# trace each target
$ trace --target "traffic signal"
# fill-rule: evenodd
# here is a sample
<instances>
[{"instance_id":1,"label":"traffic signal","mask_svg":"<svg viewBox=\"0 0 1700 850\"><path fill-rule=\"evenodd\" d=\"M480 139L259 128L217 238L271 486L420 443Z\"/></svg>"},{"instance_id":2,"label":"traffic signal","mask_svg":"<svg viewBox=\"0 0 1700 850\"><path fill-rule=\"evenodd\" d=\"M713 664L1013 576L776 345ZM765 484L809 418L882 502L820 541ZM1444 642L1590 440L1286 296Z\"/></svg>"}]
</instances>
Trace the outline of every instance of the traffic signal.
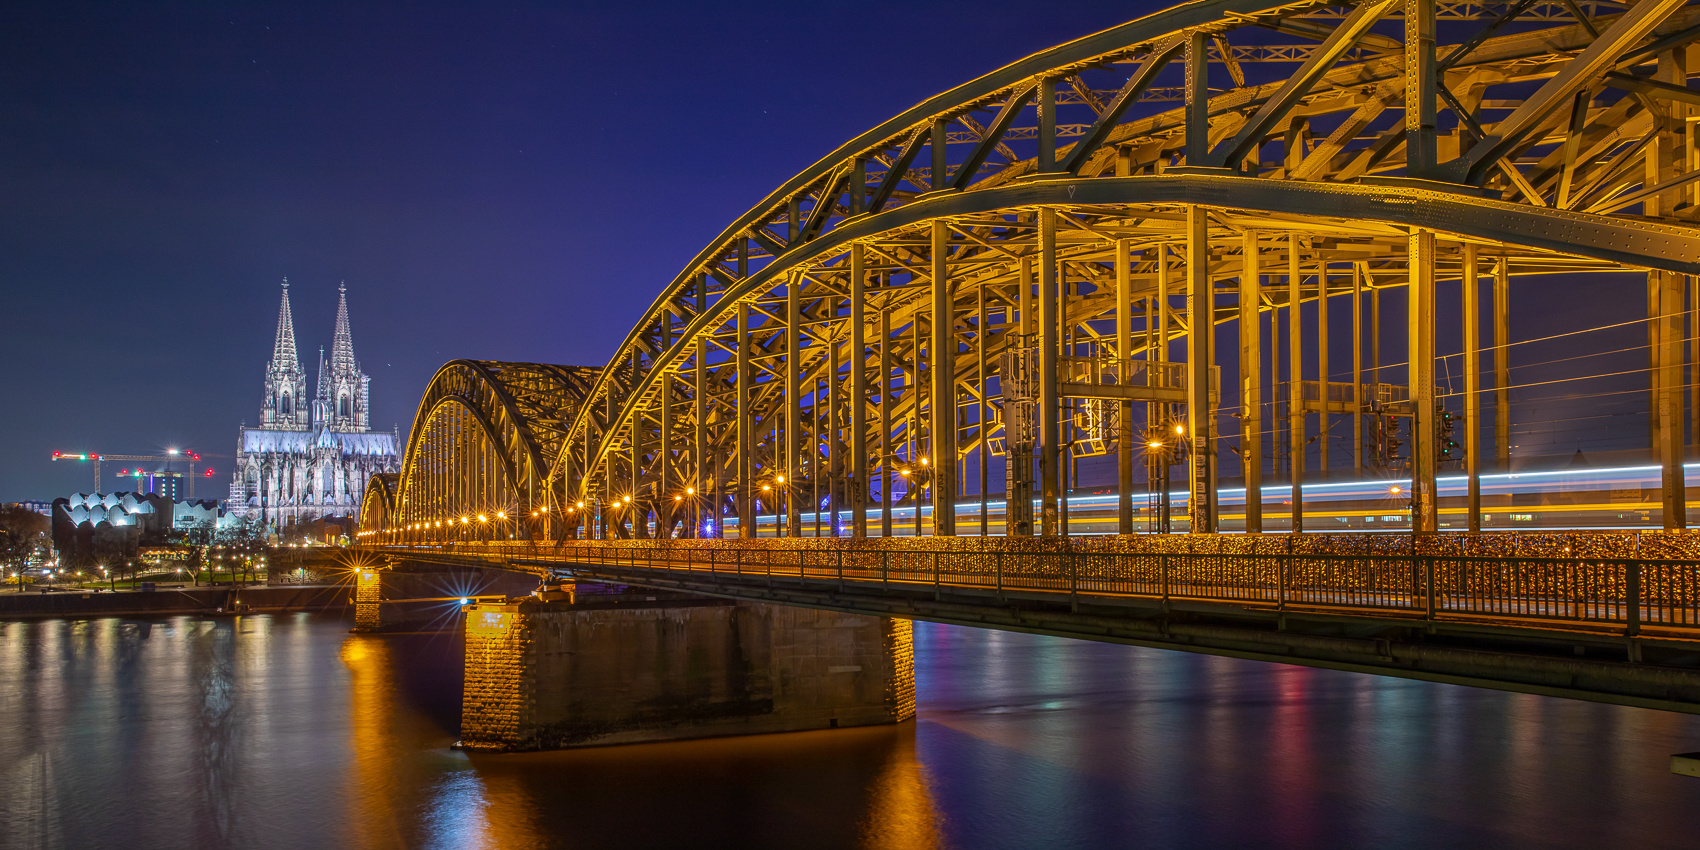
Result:
<instances>
[{"instance_id":1,"label":"traffic signal","mask_svg":"<svg viewBox=\"0 0 1700 850\"><path fill-rule=\"evenodd\" d=\"M1436 459L1437 464L1463 459L1463 451L1455 436L1457 417L1442 406L1437 404L1436 415L1437 441Z\"/></svg>"},{"instance_id":2,"label":"traffic signal","mask_svg":"<svg viewBox=\"0 0 1700 850\"><path fill-rule=\"evenodd\" d=\"M1398 419L1391 415L1386 415L1382 417L1383 423L1382 429L1385 461L1388 466L1394 466L1400 459L1399 451L1405 442L1398 437Z\"/></svg>"}]
</instances>

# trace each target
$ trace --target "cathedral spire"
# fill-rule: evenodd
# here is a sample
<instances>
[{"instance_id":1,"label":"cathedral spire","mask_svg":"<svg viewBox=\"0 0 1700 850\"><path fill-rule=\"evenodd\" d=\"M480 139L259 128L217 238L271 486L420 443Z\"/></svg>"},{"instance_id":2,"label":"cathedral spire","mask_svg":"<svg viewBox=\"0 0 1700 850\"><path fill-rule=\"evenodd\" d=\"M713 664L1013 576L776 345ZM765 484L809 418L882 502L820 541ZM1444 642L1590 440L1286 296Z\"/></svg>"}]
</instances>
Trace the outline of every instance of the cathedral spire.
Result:
<instances>
[{"instance_id":1,"label":"cathedral spire","mask_svg":"<svg viewBox=\"0 0 1700 850\"><path fill-rule=\"evenodd\" d=\"M299 366L288 290L289 284L286 276L282 283L282 294L271 368L286 371L298 370Z\"/></svg>"},{"instance_id":2,"label":"cathedral spire","mask_svg":"<svg viewBox=\"0 0 1700 850\"><path fill-rule=\"evenodd\" d=\"M359 370L353 352L346 294L346 282L339 283L339 302L333 338L331 365L333 370L338 375L353 374Z\"/></svg>"},{"instance_id":3,"label":"cathedral spire","mask_svg":"<svg viewBox=\"0 0 1700 850\"><path fill-rule=\"evenodd\" d=\"M315 399L322 401L330 401L330 377L326 367L325 350L322 345L319 350L319 356L318 379Z\"/></svg>"},{"instance_id":4,"label":"cathedral spire","mask_svg":"<svg viewBox=\"0 0 1700 850\"><path fill-rule=\"evenodd\" d=\"M271 430L284 430L307 427L309 412L305 396L306 382L298 357L287 281L284 277L273 355L266 371L265 386L260 428Z\"/></svg>"},{"instance_id":5,"label":"cathedral spire","mask_svg":"<svg viewBox=\"0 0 1700 850\"><path fill-rule=\"evenodd\" d=\"M345 283L339 286L339 303L330 356L327 398L331 406L331 416L327 421L335 431L362 432L369 430L369 378L361 372L353 350Z\"/></svg>"}]
</instances>

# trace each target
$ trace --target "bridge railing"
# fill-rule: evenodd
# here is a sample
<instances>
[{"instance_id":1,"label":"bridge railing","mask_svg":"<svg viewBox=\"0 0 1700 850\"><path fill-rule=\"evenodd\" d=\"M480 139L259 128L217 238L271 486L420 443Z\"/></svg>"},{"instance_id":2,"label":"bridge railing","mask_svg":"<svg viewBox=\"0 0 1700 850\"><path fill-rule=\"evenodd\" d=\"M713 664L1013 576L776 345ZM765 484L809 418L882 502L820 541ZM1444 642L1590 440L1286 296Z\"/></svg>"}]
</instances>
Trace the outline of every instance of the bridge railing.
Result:
<instances>
[{"instance_id":1,"label":"bridge railing","mask_svg":"<svg viewBox=\"0 0 1700 850\"><path fill-rule=\"evenodd\" d=\"M1361 554L1128 553L1085 551L1029 551L874 548L682 547L613 545L585 542L550 548L494 544L451 547L448 551L463 555L571 565L834 582L840 587L942 588L1199 601L1263 607L1350 610L1407 616L1571 623L1620 628L1632 635L1645 628L1700 630L1700 561L1622 558Z\"/></svg>"}]
</instances>

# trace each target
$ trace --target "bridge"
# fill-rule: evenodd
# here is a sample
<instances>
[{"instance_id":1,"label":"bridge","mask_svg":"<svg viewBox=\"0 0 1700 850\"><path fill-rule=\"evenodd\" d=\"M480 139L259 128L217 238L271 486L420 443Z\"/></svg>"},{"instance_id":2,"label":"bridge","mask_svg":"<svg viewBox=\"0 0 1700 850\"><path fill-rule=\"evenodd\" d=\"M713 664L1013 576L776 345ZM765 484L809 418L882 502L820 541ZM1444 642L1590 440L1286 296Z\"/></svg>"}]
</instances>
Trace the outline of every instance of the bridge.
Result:
<instances>
[{"instance_id":1,"label":"bridge","mask_svg":"<svg viewBox=\"0 0 1700 850\"><path fill-rule=\"evenodd\" d=\"M1689 83L1700 5L1683 0L1293 3L1199 0L1037 53L929 99L831 151L736 219L679 271L602 368L457 360L440 369L420 401L400 475L376 478L362 505L359 545L392 558L488 565L816 608L1030 630L1700 711L1700 539L1689 535L1685 461L1700 428L1700 268L1700 90ZM1646 530L1526 533L1509 486L1512 371L1523 344L1508 334L1513 288L1539 299L1545 280L1593 274L1600 297L1644 303L1646 446L1631 499L1558 500L1591 525ZM1357 505L1341 504L1342 481L1361 488ZM1436 369L1448 357L1463 373L1456 383Z\"/></svg>"}]
</instances>

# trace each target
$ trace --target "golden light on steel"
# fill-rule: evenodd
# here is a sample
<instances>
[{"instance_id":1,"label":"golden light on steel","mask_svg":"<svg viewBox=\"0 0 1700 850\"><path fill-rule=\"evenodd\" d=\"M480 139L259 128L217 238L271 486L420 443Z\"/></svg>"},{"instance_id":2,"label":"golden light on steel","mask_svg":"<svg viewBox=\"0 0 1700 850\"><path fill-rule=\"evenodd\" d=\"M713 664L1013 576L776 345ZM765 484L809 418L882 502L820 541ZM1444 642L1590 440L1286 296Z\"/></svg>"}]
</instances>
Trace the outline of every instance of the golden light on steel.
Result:
<instances>
[{"instance_id":1,"label":"golden light on steel","mask_svg":"<svg viewBox=\"0 0 1700 850\"><path fill-rule=\"evenodd\" d=\"M391 528L415 518L648 487L655 498L702 479L709 511L683 528L754 522L754 496L779 488L850 513L855 537L893 504L892 477L926 479L936 535L956 534L956 504L979 489L983 534L987 487L964 479L997 463L1018 474L1005 484L1008 519L1006 534L1068 534L1059 502L1078 459L1116 453L1116 491L1134 493L1134 456L1174 438L1196 533L1218 528L1210 481L1240 477L1246 486L1245 531L1261 531L1263 474L1293 479L1292 530L1303 531L1303 480L1310 471L1410 469L1409 494L1426 531L1435 531L1435 363L1463 352L1462 399L1475 441L1494 419L1493 443L1465 451L1472 528L1478 521L1481 458L1509 460L1510 395L1479 386L1482 372L1509 386L1507 302L1514 281L1559 274L1641 272L1649 282L1649 373L1666 523L1684 523L1681 425L1700 392L1683 381L1687 313L1650 306L1684 302L1700 264L1698 144L1681 118L1694 96L1679 75L1700 6L1655 0L1577 21L1577 4L1529 6L1505 32L1496 7L1427 3L1447 29L1440 42L1431 20L1404 20L1399 4L1376 0L1331 10L1204 1L1176 15L1154 15L1032 55L901 112L786 182L681 267L602 369L462 359L443 366L420 401L400 480L362 505L362 528ZM1370 417L1395 418L1412 457L1377 458ZM1415 328L1398 353L1365 351L1375 328ZM578 521L539 524L539 534L560 541L593 531ZM1401 50L1398 27L1415 43L1447 47L1439 70L1432 50ZM1215 344L1222 324L1242 342L1235 353ZM1324 332L1349 326L1351 346Z\"/></svg>"}]
</instances>

